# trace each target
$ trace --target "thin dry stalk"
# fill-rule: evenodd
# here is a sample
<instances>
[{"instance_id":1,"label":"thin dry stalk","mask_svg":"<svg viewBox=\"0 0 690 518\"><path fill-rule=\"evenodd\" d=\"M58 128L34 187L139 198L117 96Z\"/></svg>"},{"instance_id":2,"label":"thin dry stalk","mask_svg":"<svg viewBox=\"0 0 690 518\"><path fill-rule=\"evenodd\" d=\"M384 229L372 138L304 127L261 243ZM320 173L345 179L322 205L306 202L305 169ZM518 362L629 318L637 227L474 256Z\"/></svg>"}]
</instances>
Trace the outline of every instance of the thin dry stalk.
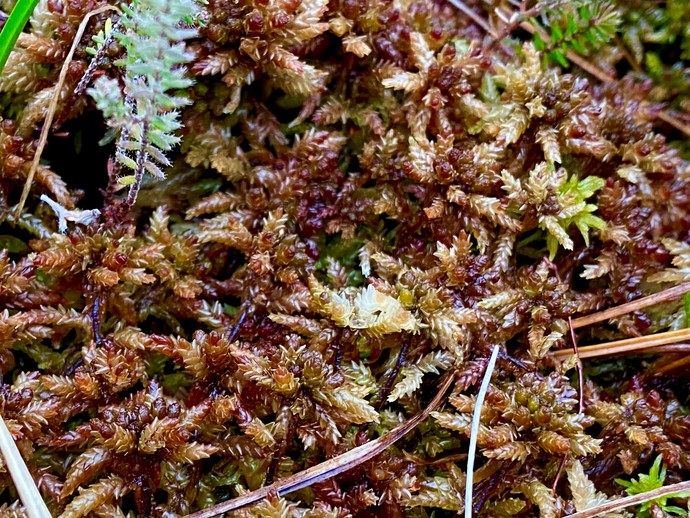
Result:
<instances>
[{"instance_id":1,"label":"thin dry stalk","mask_svg":"<svg viewBox=\"0 0 690 518\"><path fill-rule=\"evenodd\" d=\"M639 352L649 349L670 344L675 344L690 339L690 329L679 330L660 333L594 345L579 348L579 356L581 359L598 357L624 353ZM563 349L553 353L554 356L561 359L568 357L573 353L569 350Z\"/></svg>"},{"instance_id":2,"label":"thin dry stalk","mask_svg":"<svg viewBox=\"0 0 690 518\"><path fill-rule=\"evenodd\" d=\"M15 217L19 218L29 194L35 173L38 167L43 150L47 142L48 135L50 131L60 97L71 61L78 45L85 31L87 24L91 17L109 10L114 10L119 12L119 8L114 6L106 5L93 10L87 13L81 22L69 52L62 66L40 135L37 147L34 156L19 202L16 207Z\"/></svg>"},{"instance_id":3,"label":"thin dry stalk","mask_svg":"<svg viewBox=\"0 0 690 518\"><path fill-rule=\"evenodd\" d=\"M1 415L0 417L0 452L2 452L7 468L14 482L15 486L29 518L52 518L20 453Z\"/></svg>"},{"instance_id":4,"label":"thin dry stalk","mask_svg":"<svg viewBox=\"0 0 690 518\"><path fill-rule=\"evenodd\" d=\"M472 500L473 486L474 464L476 454L477 440L480 425L481 411L495 365L499 350L499 345L494 345L477 397L473 412L471 427L470 442L468 452L468 458L466 474L465 499L465 507L464 514L465 518L472 518Z\"/></svg>"},{"instance_id":5,"label":"thin dry stalk","mask_svg":"<svg viewBox=\"0 0 690 518\"><path fill-rule=\"evenodd\" d=\"M446 393L455 379L455 374L447 374L441 385L440 390L426 408L405 423L397 427L381 437L294 475L252 492L201 511L187 515L187 518L209 518L256 503L265 498L270 494L276 494L281 496L331 478L355 467L377 456L412 430L427 418L431 412L440 406Z\"/></svg>"},{"instance_id":6,"label":"thin dry stalk","mask_svg":"<svg viewBox=\"0 0 690 518\"><path fill-rule=\"evenodd\" d=\"M592 508L569 515L568 518L595 518L604 514L657 499L678 492L690 490L690 481L685 481L656 489L643 493L618 499Z\"/></svg>"},{"instance_id":7,"label":"thin dry stalk","mask_svg":"<svg viewBox=\"0 0 690 518\"><path fill-rule=\"evenodd\" d=\"M557 495L557 490L560 479L566 463L568 459L569 455L565 454L562 458L551 488L553 496L556 497Z\"/></svg>"},{"instance_id":8,"label":"thin dry stalk","mask_svg":"<svg viewBox=\"0 0 690 518\"><path fill-rule=\"evenodd\" d=\"M666 289L654 294L602 311L574 319L572 321L573 328L578 328L587 326L595 323L614 318L657 304L674 300L687 293L690 292L690 282L688 282Z\"/></svg>"}]
</instances>

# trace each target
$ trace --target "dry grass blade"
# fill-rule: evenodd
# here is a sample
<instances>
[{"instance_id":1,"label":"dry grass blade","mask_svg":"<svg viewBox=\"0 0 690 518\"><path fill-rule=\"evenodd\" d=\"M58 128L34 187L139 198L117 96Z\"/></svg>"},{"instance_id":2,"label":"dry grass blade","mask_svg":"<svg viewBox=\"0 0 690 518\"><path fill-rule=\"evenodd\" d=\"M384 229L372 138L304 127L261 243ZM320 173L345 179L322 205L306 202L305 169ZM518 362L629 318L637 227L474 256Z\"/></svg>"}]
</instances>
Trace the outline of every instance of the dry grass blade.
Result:
<instances>
[{"instance_id":1,"label":"dry grass blade","mask_svg":"<svg viewBox=\"0 0 690 518\"><path fill-rule=\"evenodd\" d=\"M614 318L660 303L675 300L686 293L690 292L690 282L687 282L645 297L602 311L581 317L572 320L573 328L581 328L595 323Z\"/></svg>"},{"instance_id":2,"label":"dry grass blade","mask_svg":"<svg viewBox=\"0 0 690 518\"><path fill-rule=\"evenodd\" d=\"M653 352L645 350L660 346L671 344L675 344L690 339L690 329L679 330L660 333L594 345L579 348L579 357L582 359L598 357L624 353L638 352ZM572 351L568 349L563 349L553 353L555 357L562 359L571 355Z\"/></svg>"},{"instance_id":3,"label":"dry grass blade","mask_svg":"<svg viewBox=\"0 0 690 518\"><path fill-rule=\"evenodd\" d=\"M442 382L440 390L426 408L405 423L397 427L386 434L372 441L287 478L276 482L271 485L201 511L187 515L187 518L210 518L257 502L265 498L270 494L284 495L328 479L353 468L373 458L399 440L427 418L431 412L438 408L455 378L454 374L448 374Z\"/></svg>"},{"instance_id":4,"label":"dry grass blade","mask_svg":"<svg viewBox=\"0 0 690 518\"><path fill-rule=\"evenodd\" d=\"M678 492L690 490L690 481L686 481L655 489L651 491L611 501L595 507L569 515L568 518L595 518L604 514L657 499Z\"/></svg>"},{"instance_id":5,"label":"dry grass blade","mask_svg":"<svg viewBox=\"0 0 690 518\"><path fill-rule=\"evenodd\" d=\"M8 470L14 482L15 486L29 518L51 518L51 515L43 500L27 467L2 417L0 415L0 450L3 456Z\"/></svg>"},{"instance_id":6,"label":"dry grass blade","mask_svg":"<svg viewBox=\"0 0 690 518\"><path fill-rule=\"evenodd\" d=\"M91 17L106 11L111 10L120 11L116 6L106 5L93 10L86 14L80 24L69 52L62 66L46 116L40 135L38 143L34 156L19 202L16 207L15 217L19 218L28 197L35 174L52 125L53 120L71 61L78 45L84 33L87 24Z\"/></svg>"},{"instance_id":7,"label":"dry grass blade","mask_svg":"<svg viewBox=\"0 0 690 518\"><path fill-rule=\"evenodd\" d=\"M472 501L473 485L474 463L476 453L477 441L479 430L482 407L489 385L495 365L499 350L499 345L494 345L477 397L473 413L471 427L470 442L468 452L468 456L465 493L465 507L464 514L465 518L472 518Z\"/></svg>"}]
</instances>

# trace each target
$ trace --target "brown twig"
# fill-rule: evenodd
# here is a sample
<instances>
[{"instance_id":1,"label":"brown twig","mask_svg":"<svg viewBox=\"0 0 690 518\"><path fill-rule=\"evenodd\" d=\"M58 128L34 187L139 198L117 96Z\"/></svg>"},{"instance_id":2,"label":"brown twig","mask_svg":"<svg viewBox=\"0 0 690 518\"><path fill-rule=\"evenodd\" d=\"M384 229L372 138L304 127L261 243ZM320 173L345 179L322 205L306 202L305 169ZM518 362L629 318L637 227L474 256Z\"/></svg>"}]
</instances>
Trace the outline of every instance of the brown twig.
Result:
<instances>
[{"instance_id":1,"label":"brown twig","mask_svg":"<svg viewBox=\"0 0 690 518\"><path fill-rule=\"evenodd\" d=\"M685 329L660 333L594 345L579 348L579 356L581 359L598 357L624 353L638 352L651 352L656 350L656 346L663 346L669 344L675 344L690 339L690 329ZM555 357L562 359L572 354L567 348L553 353Z\"/></svg>"},{"instance_id":2,"label":"brown twig","mask_svg":"<svg viewBox=\"0 0 690 518\"><path fill-rule=\"evenodd\" d=\"M674 300L678 298L686 293L690 292L690 281L645 297L602 311L571 320L575 329L586 326L602 321L614 318L657 304Z\"/></svg>"},{"instance_id":3,"label":"brown twig","mask_svg":"<svg viewBox=\"0 0 690 518\"><path fill-rule=\"evenodd\" d=\"M568 518L595 518L610 512L651 501L678 492L690 490L690 481L685 481L655 489L647 492L614 500L592 508L569 515Z\"/></svg>"},{"instance_id":4,"label":"brown twig","mask_svg":"<svg viewBox=\"0 0 690 518\"><path fill-rule=\"evenodd\" d=\"M454 374L448 374L441 384L441 388L427 407L408 421L392 430L379 438L296 474L250 493L201 511L187 515L187 518L210 518L258 502L270 494L284 495L309 486L315 483L324 481L353 468L375 457L400 439L422 422L442 403L446 393L455 379Z\"/></svg>"},{"instance_id":5,"label":"brown twig","mask_svg":"<svg viewBox=\"0 0 690 518\"><path fill-rule=\"evenodd\" d=\"M0 415L0 450L4 458L6 466L13 480L21 501L29 518L51 518L51 515L37 488L35 483L2 417Z\"/></svg>"},{"instance_id":6,"label":"brown twig","mask_svg":"<svg viewBox=\"0 0 690 518\"><path fill-rule=\"evenodd\" d=\"M37 147L31 165L19 202L16 207L15 217L19 218L28 197L35 174L52 125L53 120L66 78L69 66L72 60L77 47L80 42L90 18L108 10L113 10L120 11L116 6L105 5L86 13L80 24L69 52L62 66L41 131Z\"/></svg>"},{"instance_id":7,"label":"brown twig","mask_svg":"<svg viewBox=\"0 0 690 518\"><path fill-rule=\"evenodd\" d=\"M562 458L559 464L559 467L553 482L552 487L552 494L557 497L557 489L559 481L566 463L569 455L566 453Z\"/></svg>"}]
</instances>

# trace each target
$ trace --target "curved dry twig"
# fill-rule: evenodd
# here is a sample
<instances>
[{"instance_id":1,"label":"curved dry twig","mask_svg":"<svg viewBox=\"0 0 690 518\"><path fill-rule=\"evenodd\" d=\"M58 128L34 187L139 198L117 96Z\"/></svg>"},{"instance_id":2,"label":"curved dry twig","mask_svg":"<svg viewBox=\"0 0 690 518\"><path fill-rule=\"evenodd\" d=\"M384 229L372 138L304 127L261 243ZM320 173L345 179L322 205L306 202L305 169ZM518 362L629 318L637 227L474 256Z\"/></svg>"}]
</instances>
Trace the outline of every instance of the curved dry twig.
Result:
<instances>
[{"instance_id":1,"label":"curved dry twig","mask_svg":"<svg viewBox=\"0 0 690 518\"><path fill-rule=\"evenodd\" d=\"M261 501L270 494L277 494L281 496L331 478L355 467L373 458L407 434L428 417L430 413L440 406L455 377L452 373L447 375L441 384L441 388L427 407L408 421L392 430L379 438L289 477L257 490L198 512L186 515L186 518L210 518Z\"/></svg>"},{"instance_id":2,"label":"curved dry twig","mask_svg":"<svg viewBox=\"0 0 690 518\"><path fill-rule=\"evenodd\" d=\"M16 207L15 212L15 217L19 218L28 197L35 174L52 125L53 120L68 71L69 66L72 60L77 47L82 38L89 20L92 17L108 10L120 11L117 6L105 5L86 13L80 24L69 52L62 66L40 135L37 147L24 186L19 202Z\"/></svg>"}]
</instances>

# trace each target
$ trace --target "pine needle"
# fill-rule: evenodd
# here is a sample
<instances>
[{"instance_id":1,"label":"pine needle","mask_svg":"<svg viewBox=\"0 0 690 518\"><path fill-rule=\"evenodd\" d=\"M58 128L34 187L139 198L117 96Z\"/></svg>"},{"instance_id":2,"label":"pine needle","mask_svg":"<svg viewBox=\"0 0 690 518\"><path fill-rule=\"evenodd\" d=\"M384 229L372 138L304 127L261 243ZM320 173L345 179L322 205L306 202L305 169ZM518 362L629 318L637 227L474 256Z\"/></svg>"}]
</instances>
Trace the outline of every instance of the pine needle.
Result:
<instances>
[{"instance_id":1,"label":"pine needle","mask_svg":"<svg viewBox=\"0 0 690 518\"><path fill-rule=\"evenodd\" d=\"M472 503L473 483L474 465L480 422L482 406L486 395L495 365L499 350L499 345L494 345L477 397L472 418L470 439L466 476L465 499L465 507L464 514L465 518L472 518Z\"/></svg>"},{"instance_id":2,"label":"pine needle","mask_svg":"<svg viewBox=\"0 0 690 518\"><path fill-rule=\"evenodd\" d=\"M24 206L28 197L36 171L39 165L40 159L49 134L70 64L77 47L85 31L87 24L91 17L106 11L111 10L120 11L116 6L105 5L93 10L86 14L80 24L69 52L62 66L41 131L37 147L25 183L19 202L16 207L15 216L18 219L21 215Z\"/></svg>"},{"instance_id":3,"label":"pine needle","mask_svg":"<svg viewBox=\"0 0 690 518\"><path fill-rule=\"evenodd\" d=\"M579 348L579 356L581 359L598 357L624 353L630 353L653 352L655 346L664 346L670 344L677 344L683 341L690 339L690 329L687 328L674 331L660 333L594 345ZM573 354L571 350L567 349L563 349L552 353L557 358L563 359Z\"/></svg>"},{"instance_id":4,"label":"pine needle","mask_svg":"<svg viewBox=\"0 0 690 518\"><path fill-rule=\"evenodd\" d=\"M657 304L674 300L678 298L686 293L690 292L690 282L688 282L666 289L654 294L602 311L581 317L573 319L572 324L575 329L614 318Z\"/></svg>"},{"instance_id":5,"label":"pine needle","mask_svg":"<svg viewBox=\"0 0 690 518\"><path fill-rule=\"evenodd\" d=\"M349 470L375 457L407 434L428 417L430 413L440 406L446 393L455 379L454 374L448 374L441 384L441 388L426 408L405 423L397 427L381 437L303 471L267 486L201 511L186 515L189 518L210 518L257 502L264 499L270 494L276 494L281 496L331 478Z\"/></svg>"},{"instance_id":6,"label":"pine needle","mask_svg":"<svg viewBox=\"0 0 690 518\"><path fill-rule=\"evenodd\" d=\"M647 492L614 500L598 506L586 510L569 515L568 518L595 518L607 513L658 499L658 498L678 492L690 490L690 481L685 481L655 489Z\"/></svg>"},{"instance_id":7,"label":"pine needle","mask_svg":"<svg viewBox=\"0 0 690 518\"><path fill-rule=\"evenodd\" d=\"M1 415L0 417L0 451L3 456L8 470L14 482L15 486L29 518L51 518L51 515L41 496L31 475Z\"/></svg>"}]
</instances>

